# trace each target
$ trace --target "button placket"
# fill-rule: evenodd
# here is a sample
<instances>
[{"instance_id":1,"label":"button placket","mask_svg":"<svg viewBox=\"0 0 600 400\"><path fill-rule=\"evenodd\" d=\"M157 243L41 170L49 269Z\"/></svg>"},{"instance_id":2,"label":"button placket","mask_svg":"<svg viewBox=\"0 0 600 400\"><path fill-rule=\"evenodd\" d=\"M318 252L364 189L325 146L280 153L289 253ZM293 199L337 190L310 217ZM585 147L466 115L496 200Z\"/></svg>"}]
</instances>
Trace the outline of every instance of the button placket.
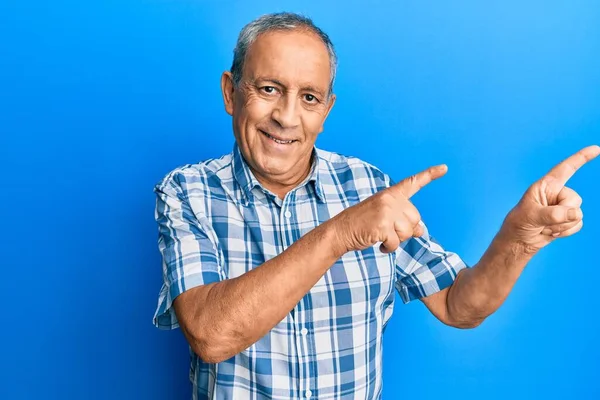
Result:
<instances>
[{"instance_id":1,"label":"button placket","mask_svg":"<svg viewBox=\"0 0 600 400\"><path fill-rule=\"evenodd\" d=\"M290 210L289 211L291 201L289 201L287 195L286 197L281 205L280 218L280 229L282 242L283 246L283 250L285 250L292 245L293 239L293 233L291 227L290 221L292 214Z\"/></svg>"},{"instance_id":2,"label":"button placket","mask_svg":"<svg viewBox=\"0 0 600 400\"><path fill-rule=\"evenodd\" d=\"M308 336L309 330L303 323L302 310L305 306L302 299L294 308L291 313L297 323L296 328L296 349L297 355L300 387L298 388L301 396L304 395L304 398L309 399L314 396L310 388L314 378L312 375L315 373L308 370L303 372L303 365L310 365L308 356L311 351L311 347ZM281 207L280 221L282 241L285 250L294 242L294 230L292 224L292 205L295 198L291 192L289 197L285 198Z\"/></svg>"}]
</instances>

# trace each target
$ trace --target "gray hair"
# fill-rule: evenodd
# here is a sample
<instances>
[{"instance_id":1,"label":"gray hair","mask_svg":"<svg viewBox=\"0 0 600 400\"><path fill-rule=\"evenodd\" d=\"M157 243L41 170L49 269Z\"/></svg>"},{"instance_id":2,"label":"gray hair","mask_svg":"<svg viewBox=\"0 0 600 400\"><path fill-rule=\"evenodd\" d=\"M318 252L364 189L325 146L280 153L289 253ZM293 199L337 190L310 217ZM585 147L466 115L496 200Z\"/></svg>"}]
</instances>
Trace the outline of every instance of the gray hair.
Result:
<instances>
[{"instance_id":1,"label":"gray hair","mask_svg":"<svg viewBox=\"0 0 600 400\"><path fill-rule=\"evenodd\" d=\"M283 30L305 29L318 35L326 46L329 54L330 68L330 77L329 96L333 91L333 85L335 80L337 64L337 56L335 52L333 44L328 35L315 25L310 18L298 14L285 12L264 15L247 24L240 32L234 51L234 56L231 71L234 85L238 86L241 80L245 60L248 50L260 34L272 31Z\"/></svg>"}]
</instances>

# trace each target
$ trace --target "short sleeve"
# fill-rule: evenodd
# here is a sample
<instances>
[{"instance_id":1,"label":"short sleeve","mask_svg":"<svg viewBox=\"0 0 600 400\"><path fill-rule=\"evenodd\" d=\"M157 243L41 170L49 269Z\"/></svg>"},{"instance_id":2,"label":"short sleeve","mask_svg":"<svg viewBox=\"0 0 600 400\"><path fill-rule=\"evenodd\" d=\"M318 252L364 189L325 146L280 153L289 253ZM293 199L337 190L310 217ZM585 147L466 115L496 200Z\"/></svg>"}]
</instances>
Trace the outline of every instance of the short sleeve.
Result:
<instances>
[{"instance_id":1,"label":"short sleeve","mask_svg":"<svg viewBox=\"0 0 600 400\"><path fill-rule=\"evenodd\" d=\"M421 222L425 233L420 237L413 237L401 243L396 254L396 287L404 303L434 294L452 285L459 271L468 267L458 255L445 249L430 235L426 226Z\"/></svg>"},{"instance_id":2,"label":"short sleeve","mask_svg":"<svg viewBox=\"0 0 600 400\"><path fill-rule=\"evenodd\" d=\"M208 236L199 216L192 211L181 183L186 181L184 176L173 172L154 188L156 199L155 219L158 224L158 245L162 258L163 282L159 296L158 304L153 321L154 325L161 329L176 329L179 325L172 304L176 297L187 290L202 285L222 281L221 271L219 267L217 246Z\"/></svg>"},{"instance_id":3,"label":"short sleeve","mask_svg":"<svg viewBox=\"0 0 600 400\"><path fill-rule=\"evenodd\" d=\"M396 251L395 268L395 286L403 302L407 303L413 300L423 298L438 292L452 285L459 271L469 267L458 255L443 248L429 232L427 226L421 221L420 223L425 233L420 237L413 237L401 243ZM384 174L385 189L397 183L389 175Z\"/></svg>"}]
</instances>

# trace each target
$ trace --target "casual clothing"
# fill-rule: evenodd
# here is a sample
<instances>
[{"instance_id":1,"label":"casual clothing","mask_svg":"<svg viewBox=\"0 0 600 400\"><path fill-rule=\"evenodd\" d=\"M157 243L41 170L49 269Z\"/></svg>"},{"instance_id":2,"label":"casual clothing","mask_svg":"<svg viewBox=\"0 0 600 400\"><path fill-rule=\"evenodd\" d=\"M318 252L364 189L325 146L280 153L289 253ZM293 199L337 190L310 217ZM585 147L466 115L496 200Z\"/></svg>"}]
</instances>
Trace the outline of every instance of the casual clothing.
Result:
<instances>
[{"instance_id":1,"label":"casual clothing","mask_svg":"<svg viewBox=\"0 0 600 400\"><path fill-rule=\"evenodd\" d=\"M378 244L365 250L348 252L335 263L284 319L257 342L228 360L215 364L205 363L191 351L191 377L194 399L378 399L382 389L382 335L394 307L394 287L405 303L437 292L452 284L458 272L468 266L454 253L445 251L424 226L425 235L402 242L395 252L388 254L380 252ZM239 147L235 144L232 153L221 157L179 167L169 174L154 188L157 195L156 217L159 227L159 248L163 258L163 283L154 320L156 327L173 330L179 326L172 304L177 295L193 287L237 277L275 257L312 229L349 207L394 184L388 176L373 166L358 159L314 148L312 170L304 182L281 199L261 186L242 157Z\"/></svg>"}]
</instances>

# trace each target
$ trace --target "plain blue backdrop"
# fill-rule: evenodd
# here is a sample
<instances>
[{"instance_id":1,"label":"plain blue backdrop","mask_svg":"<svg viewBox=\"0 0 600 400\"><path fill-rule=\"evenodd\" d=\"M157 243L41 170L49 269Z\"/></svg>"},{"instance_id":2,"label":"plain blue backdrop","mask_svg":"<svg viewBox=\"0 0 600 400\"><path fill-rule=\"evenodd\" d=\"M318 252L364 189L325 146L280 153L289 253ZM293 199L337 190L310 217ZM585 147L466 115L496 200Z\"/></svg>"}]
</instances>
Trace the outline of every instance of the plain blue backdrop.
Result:
<instances>
[{"instance_id":1,"label":"plain blue backdrop","mask_svg":"<svg viewBox=\"0 0 600 400\"><path fill-rule=\"evenodd\" d=\"M506 216L530 184L571 153L600 141L600 10L598 1L382 1L364 2L287 1L215 2L186 1L0 1L0 155L2 228L0 232L0 265L4 283L0 291L2 308L0 392L1 399L189 399L188 350L180 331L156 331L151 322L161 282L160 258L156 243L153 185L174 167L230 152L233 142L230 119L223 109L219 85L220 73L230 67L235 39L243 25L263 13L286 10L306 13L333 38L340 60L335 90L339 99L316 145L371 162L398 180L434 164L448 163L449 173L413 198L430 230L446 248L460 254L471 266L478 261ZM399 300L384 338L384 399L427 398L463 399L600 398L599 308L600 159L584 166L568 184L584 198L585 228L575 236L555 241L530 262L505 304L476 330L456 330L439 323L419 301L405 306Z\"/></svg>"}]
</instances>

